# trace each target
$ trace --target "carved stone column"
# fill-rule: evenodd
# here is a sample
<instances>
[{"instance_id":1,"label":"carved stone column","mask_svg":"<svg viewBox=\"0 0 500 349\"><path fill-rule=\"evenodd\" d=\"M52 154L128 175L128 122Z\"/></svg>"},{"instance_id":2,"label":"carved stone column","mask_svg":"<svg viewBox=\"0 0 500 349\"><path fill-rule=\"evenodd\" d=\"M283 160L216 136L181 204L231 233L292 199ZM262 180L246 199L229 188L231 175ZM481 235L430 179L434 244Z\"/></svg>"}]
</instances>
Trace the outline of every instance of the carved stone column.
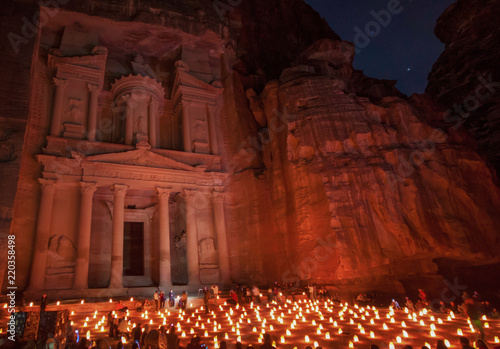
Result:
<instances>
[{"instance_id":1,"label":"carved stone column","mask_svg":"<svg viewBox=\"0 0 500 349\"><path fill-rule=\"evenodd\" d=\"M130 145L134 144L133 143L133 122L134 117L133 113L134 107L134 103L132 95L128 94L128 95L121 96L126 103L126 108L125 129L125 144Z\"/></svg>"},{"instance_id":2,"label":"carved stone column","mask_svg":"<svg viewBox=\"0 0 500 349\"><path fill-rule=\"evenodd\" d=\"M55 86L55 95L53 107L53 111L50 130L50 135L59 137L60 136L62 112L63 105L64 99L64 95L65 89L69 81L57 78L53 78L53 82Z\"/></svg>"},{"instance_id":3,"label":"carved stone column","mask_svg":"<svg viewBox=\"0 0 500 349\"><path fill-rule=\"evenodd\" d=\"M193 150L193 144L191 137L189 116L190 108L190 104L187 102L182 101L182 107L183 137L184 151L187 152L192 152Z\"/></svg>"},{"instance_id":4,"label":"carved stone column","mask_svg":"<svg viewBox=\"0 0 500 349\"><path fill-rule=\"evenodd\" d=\"M129 186L116 184L111 187L114 194L112 230L112 240L111 263L111 267L110 288L123 288L123 252L124 230L124 211L125 197L128 187Z\"/></svg>"},{"instance_id":5,"label":"carved stone column","mask_svg":"<svg viewBox=\"0 0 500 349\"><path fill-rule=\"evenodd\" d=\"M214 155L218 155L218 146L216 133L215 112L214 107L209 106L207 109L208 122L209 130L210 153Z\"/></svg>"},{"instance_id":6,"label":"carved stone column","mask_svg":"<svg viewBox=\"0 0 500 349\"><path fill-rule=\"evenodd\" d=\"M187 246L188 278L188 285L200 285L199 261L198 236L197 231L195 202L197 193L196 190L191 190L185 189L184 192L186 212L186 230Z\"/></svg>"},{"instance_id":7,"label":"carved stone column","mask_svg":"<svg viewBox=\"0 0 500 349\"><path fill-rule=\"evenodd\" d=\"M54 193L55 191L55 180L39 179L39 183L41 184L41 193L36 231L36 235L35 246L32 263L29 288L33 290L41 290L45 288L44 284L45 278L47 257L48 247L52 217Z\"/></svg>"},{"instance_id":8,"label":"carved stone column","mask_svg":"<svg viewBox=\"0 0 500 349\"><path fill-rule=\"evenodd\" d=\"M159 202L159 268L159 284L160 288L165 288L171 284L171 272L170 249L170 230L169 207L169 199L172 188L163 188L157 187L156 189L158 194Z\"/></svg>"},{"instance_id":9,"label":"carved stone column","mask_svg":"<svg viewBox=\"0 0 500 349\"><path fill-rule=\"evenodd\" d=\"M93 195L97 188L95 183L80 182L81 190L80 218L77 245L77 255L75 268L73 288L79 290L88 288L89 253L90 249L91 226L92 214L92 203Z\"/></svg>"},{"instance_id":10,"label":"carved stone column","mask_svg":"<svg viewBox=\"0 0 500 349\"><path fill-rule=\"evenodd\" d=\"M148 111L149 115L148 116L148 137L149 143L153 148L157 147L157 139L156 137L157 133L156 128L157 130L157 121L158 101L153 97L151 97L149 102Z\"/></svg>"},{"instance_id":11,"label":"carved stone column","mask_svg":"<svg viewBox=\"0 0 500 349\"><path fill-rule=\"evenodd\" d=\"M217 246L219 262L219 266L222 284L230 284L230 273L229 256L226 232L225 222L224 207L223 203L225 194L220 192L213 192L214 215L215 217L215 225L217 237Z\"/></svg>"},{"instance_id":12,"label":"carved stone column","mask_svg":"<svg viewBox=\"0 0 500 349\"><path fill-rule=\"evenodd\" d=\"M90 141L95 141L96 134L97 116L98 99L99 91L99 86L90 84L87 84L88 89L90 94L89 97L89 109L87 127L87 139Z\"/></svg>"}]
</instances>

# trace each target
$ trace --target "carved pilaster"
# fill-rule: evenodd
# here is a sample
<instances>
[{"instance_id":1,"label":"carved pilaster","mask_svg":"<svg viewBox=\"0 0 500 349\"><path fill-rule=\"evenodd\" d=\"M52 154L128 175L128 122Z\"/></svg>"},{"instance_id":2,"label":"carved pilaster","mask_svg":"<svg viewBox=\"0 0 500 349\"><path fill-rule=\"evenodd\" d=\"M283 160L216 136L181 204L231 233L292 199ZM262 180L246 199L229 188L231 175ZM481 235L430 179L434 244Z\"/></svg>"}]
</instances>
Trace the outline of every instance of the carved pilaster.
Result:
<instances>
[{"instance_id":1,"label":"carved pilaster","mask_svg":"<svg viewBox=\"0 0 500 349\"><path fill-rule=\"evenodd\" d=\"M225 223L224 204L225 193L221 192L213 192L212 198L214 205L214 211L215 225L217 237L217 246L219 261L219 266L221 278L221 282L224 284L230 284L230 274L229 255Z\"/></svg>"},{"instance_id":2,"label":"carved pilaster","mask_svg":"<svg viewBox=\"0 0 500 349\"><path fill-rule=\"evenodd\" d=\"M149 143L153 148L158 146L157 145L157 140L156 135L157 123L158 101L153 97L151 97L149 102L148 109L148 137Z\"/></svg>"},{"instance_id":3,"label":"carved pilaster","mask_svg":"<svg viewBox=\"0 0 500 349\"><path fill-rule=\"evenodd\" d=\"M190 111L190 103L185 101L182 101L182 121L183 135L183 139L184 151L189 152L193 152L193 145L191 132Z\"/></svg>"},{"instance_id":4,"label":"carved pilaster","mask_svg":"<svg viewBox=\"0 0 500 349\"><path fill-rule=\"evenodd\" d=\"M186 203L186 224L187 246L188 274L188 284L191 286L200 284L199 271L199 262L198 239L197 227L196 220L197 218L195 204L195 200L198 193L194 190L184 189L183 193Z\"/></svg>"},{"instance_id":5,"label":"carved pilaster","mask_svg":"<svg viewBox=\"0 0 500 349\"><path fill-rule=\"evenodd\" d=\"M125 185L116 184L111 186L114 195L112 229L112 240L111 265L110 288L119 288L123 287L123 251L124 213L125 195L129 187Z\"/></svg>"},{"instance_id":6,"label":"carved pilaster","mask_svg":"<svg viewBox=\"0 0 500 349\"><path fill-rule=\"evenodd\" d=\"M77 242L77 257L75 266L75 270L73 288L76 289L86 289L88 286L89 254L90 250L91 223L92 219L92 203L93 195L97 188L96 183L86 182L80 182L81 197L79 226Z\"/></svg>"},{"instance_id":7,"label":"carved pilaster","mask_svg":"<svg viewBox=\"0 0 500 349\"><path fill-rule=\"evenodd\" d=\"M64 95L65 89L69 81L57 78L53 78L53 82L55 87L55 95L54 100L52 117L50 130L50 134L54 136L60 136L61 124L62 112L64 99Z\"/></svg>"},{"instance_id":8,"label":"carved pilaster","mask_svg":"<svg viewBox=\"0 0 500 349\"><path fill-rule=\"evenodd\" d=\"M34 290L40 290L45 288L44 283L45 279L47 256L50 233L52 219L53 203L56 182L54 180L46 179L38 179L41 186L41 193L36 231L35 247L33 257L30 279L30 288Z\"/></svg>"},{"instance_id":9,"label":"carved pilaster","mask_svg":"<svg viewBox=\"0 0 500 349\"><path fill-rule=\"evenodd\" d=\"M171 273L170 250L170 226L169 199L172 189L170 188L166 188L156 187L157 195L159 199L159 275L159 284L161 288L171 284Z\"/></svg>"},{"instance_id":10,"label":"carved pilaster","mask_svg":"<svg viewBox=\"0 0 500 349\"><path fill-rule=\"evenodd\" d=\"M208 123L209 131L209 136L210 150L211 154L216 155L218 154L218 150L217 133L215 119L215 108L208 105L207 110Z\"/></svg>"},{"instance_id":11,"label":"carved pilaster","mask_svg":"<svg viewBox=\"0 0 500 349\"><path fill-rule=\"evenodd\" d=\"M126 105L125 128L125 144L130 145L134 144L133 143L133 125L134 117L133 112L135 104L135 102L131 94L127 94L122 96L122 99L125 101Z\"/></svg>"},{"instance_id":12,"label":"carved pilaster","mask_svg":"<svg viewBox=\"0 0 500 349\"><path fill-rule=\"evenodd\" d=\"M97 116L98 100L98 96L101 88L97 85L87 84L89 91L89 108L87 128L87 139L90 141L95 141L96 130Z\"/></svg>"}]
</instances>

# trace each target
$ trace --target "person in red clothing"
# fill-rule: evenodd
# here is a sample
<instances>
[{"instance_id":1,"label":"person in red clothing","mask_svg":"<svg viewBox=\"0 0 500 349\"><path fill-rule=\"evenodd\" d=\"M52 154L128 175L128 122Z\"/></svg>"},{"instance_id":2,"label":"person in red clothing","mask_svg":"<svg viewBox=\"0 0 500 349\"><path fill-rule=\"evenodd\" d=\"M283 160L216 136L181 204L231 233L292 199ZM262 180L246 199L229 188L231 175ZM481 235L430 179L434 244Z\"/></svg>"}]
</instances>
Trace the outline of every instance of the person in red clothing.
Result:
<instances>
[{"instance_id":1,"label":"person in red clothing","mask_svg":"<svg viewBox=\"0 0 500 349\"><path fill-rule=\"evenodd\" d=\"M418 295L420 299L423 306L425 307L427 304L427 296L425 292L421 289L418 289Z\"/></svg>"},{"instance_id":2,"label":"person in red clothing","mask_svg":"<svg viewBox=\"0 0 500 349\"><path fill-rule=\"evenodd\" d=\"M128 309L122 301L117 301L115 308L115 311L126 312Z\"/></svg>"}]
</instances>

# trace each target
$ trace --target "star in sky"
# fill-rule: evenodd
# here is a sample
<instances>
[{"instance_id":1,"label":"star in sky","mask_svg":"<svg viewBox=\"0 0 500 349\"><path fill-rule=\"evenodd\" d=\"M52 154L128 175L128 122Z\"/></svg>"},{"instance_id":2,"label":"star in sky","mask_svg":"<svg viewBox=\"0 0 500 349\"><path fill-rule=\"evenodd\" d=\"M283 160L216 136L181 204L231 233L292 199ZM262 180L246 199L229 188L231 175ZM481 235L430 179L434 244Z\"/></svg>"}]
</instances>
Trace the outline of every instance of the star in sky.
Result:
<instances>
[{"instance_id":1,"label":"star in sky","mask_svg":"<svg viewBox=\"0 0 500 349\"><path fill-rule=\"evenodd\" d=\"M353 42L357 38L360 43L362 34L366 34L365 43L363 48L358 47L354 62L354 68L361 70L368 76L381 79L398 80L397 87L401 92L409 95L415 92L420 93L424 92L427 82L427 76L435 62L445 47L434 35L434 28L438 18L448 6L456 0L422 0L418 1L402 0L338 0L334 1L320 0L304 0L323 16L332 28L343 40Z\"/></svg>"}]
</instances>

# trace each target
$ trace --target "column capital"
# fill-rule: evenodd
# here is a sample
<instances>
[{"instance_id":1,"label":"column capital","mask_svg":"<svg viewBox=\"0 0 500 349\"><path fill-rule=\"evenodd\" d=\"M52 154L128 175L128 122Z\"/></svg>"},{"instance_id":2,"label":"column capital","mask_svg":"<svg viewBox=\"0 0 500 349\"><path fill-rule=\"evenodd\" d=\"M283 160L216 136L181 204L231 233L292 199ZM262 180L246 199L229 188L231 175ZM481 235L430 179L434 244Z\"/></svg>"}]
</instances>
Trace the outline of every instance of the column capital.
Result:
<instances>
[{"instance_id":1,"label":"column capital","mask_svg":"<svg viewBox=\"0 0 500 349\"><path fill-rule=\"evenodd\" d=\"M156 187L157 195L160 198L165 197L169 198L170 195L173 189L171 188Z\"/></svg>"},{"instance_id":2,"label":"column capital","mask_svg":"<svg viewBox=\"0 0 500 349\"><path fill-rule=\"evenodd\" d=\"M54 77L53 80L54 85L57 87L66 87L68 83L68 80L66 80Z\"/></svg>"},{"instance_id":3,"label":"column capital","mask_svg":"<svg viewBox=\"0 0 500 349\"><path fill-rule=\"evenodd\" d=\"M80 184L80 188L82 193L92 193L92 194L96 191L97 187L97 184L93 182L79 182Z\"/></svg>"},{"instance_id":4,"label":"column capital","mask_svg":"<svg viewBox=\"0 0 500 349\"><path fill-rule=\"evenodd\" d=\"M113 191L114 195L118 195L125 196L127 191L129 187L130 186L118 184L115 184L111 186L111 190Z\"/></svg>"},{"instance_id":5,"label":"column capital","mask_svg":"<svg viewBox=\"0 0 500 349\"><path fill-rule=\"evenodd\" d=\"M194 200L196 197L198 193L199 192L195 189L183 189L183 195L186 200Z\"/></svg>"},{"instance_id":6,"label":"column capital","mask_svg":"<svg viewBox=\"0 0 500 349\"><path fill-rule=\"evenodd\" d=\"M121 99L125 101L128 107L135 107L136 103L136 98L130 93L129 93L121 96Z\"/></svg>"},{"instance_id":7,"label":"column capital","mask_svg":"<svg viewBox=\"0 0 500 349\"><path fill-rule=\"evenodd\" d=\"M88 83L87 82L87 87L89 91L89 92L93 93L94 92L98 92L100 90L100 86Z\"/></svg>"},{"instance_id":8,"label":"column capital","mask_svg":"<svg viewBox=\"0 0 500 349\"><path fill-rule=\"evenodd\" d=\"M39 178L38 181L40 183L42 192L43 191L48 190L53 190L55 187L56 181L51 179L47 179Z\"/></svg>"}]
</instances>

